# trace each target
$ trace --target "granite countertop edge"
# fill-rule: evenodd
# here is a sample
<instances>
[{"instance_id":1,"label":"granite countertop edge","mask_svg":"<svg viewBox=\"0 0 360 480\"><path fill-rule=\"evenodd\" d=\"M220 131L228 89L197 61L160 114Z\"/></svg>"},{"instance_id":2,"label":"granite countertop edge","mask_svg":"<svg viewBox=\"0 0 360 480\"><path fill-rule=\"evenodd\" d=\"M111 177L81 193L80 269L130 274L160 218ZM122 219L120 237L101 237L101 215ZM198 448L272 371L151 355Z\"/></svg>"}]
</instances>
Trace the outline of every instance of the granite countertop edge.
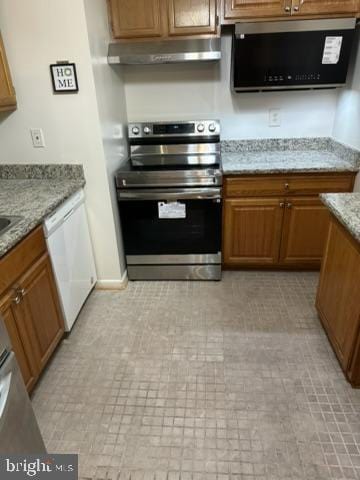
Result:
<instances>
[{"instance_id":1,"label":"granite countertop edge","mask_svg":"<svg viewBox=\"0 0 360 480\"><path fill-rule=\"evenodd\" d=\"M19 243L33 230L42 223L47 216L52 213L63 203L75 193L84 187L86 183L85 178L77 178L73 179L65 178L61 178L61 191L54 194L49 193L49 201L32 211L30 218L19 209L19 211L9 211L6 206L0 209L0 215L11 215L24 217L2 235L0 235L0 259L4 257L14 247ZM49 182L49 187L54 180L52 179L33 180L23 179L12 179L9 181L17 181L22 182L26 181L46 183ZM36 197L36 185L33 192ZM2 180L0 179L0 187Z\"/></svg>"},{"instance_id":2,"label":"granite countertop edge","mask_svg":"<svg viewBox=\"0 0 360 480\"><path fill-rule=\"evenodd\" d=\"M323 203L352 236L356 241L360 243L360 193L354 192L352 193L331 193L321 194L320 198Z\"/></svg>"},{"instance_id":3,"label":"granite countertop edge","mask_svg":"<svg viewBox=\"0 0 360 480\"><path fill-rule=\"evenodd\" d=\"M280 174L303 173L341 173L346 172L351 173L355 173L359 171L359 166L341 158L329 152L323 152L315 154L309 158L307 152L292 152L284 154L283 152L242 152L227 152L222 154L222 168L224 175L240 175L263 174Z\"/></svg>"},{"instance_id":4,"label":"granite countertop edge","mask_svg":"<svg viewBox=\"0 0 360 480\"><path fill-rule=\"evenodd\" d=\"M347 166L331 167L315 167L317 166L307 167L296 166L290 167L269 167L245 168L237 168L223 167L223 174L227 176L244 175L278 174L309 173L357 173L359 170L359 168L351 165Z\"/></svg>"}]
</instances>

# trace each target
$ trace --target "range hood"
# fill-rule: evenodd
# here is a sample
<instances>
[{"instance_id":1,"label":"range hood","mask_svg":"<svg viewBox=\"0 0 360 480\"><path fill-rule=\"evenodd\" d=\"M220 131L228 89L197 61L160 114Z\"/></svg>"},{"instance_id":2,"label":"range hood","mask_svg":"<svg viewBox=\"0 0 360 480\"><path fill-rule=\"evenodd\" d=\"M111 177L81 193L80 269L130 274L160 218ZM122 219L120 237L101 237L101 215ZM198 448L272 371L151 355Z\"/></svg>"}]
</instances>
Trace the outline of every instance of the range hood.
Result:
<instances>
[{"instance_id":1,"label":"range hood","mask_svg":"<svg viewBox=\"0 0 360 480\"><path fill-rule=\"evenodd\" d=\"M356 22L356 18L342 18L338 19L312 20L297 20L276 22L256 23L244 23L236 25L233 40L232 63L232 88L237 92L278 90L314 89L335 88L343 86L346 82L350 56L354 40Z\"/></svg>"},{"instance_id":2,"label":"range hood","mask_svg":"<svg viewBox=\"0 0 360 480\"><path fill-rule=\"evenodd\" d=\"M149 64L158 64L177 63L207 61L217 61L221 59L221 38L210 38L212 39L179 40L159 42L133 43L110 43L108 53L108 63L115 65L122 64L126 65Z\"/></svg>"}]
</instances>

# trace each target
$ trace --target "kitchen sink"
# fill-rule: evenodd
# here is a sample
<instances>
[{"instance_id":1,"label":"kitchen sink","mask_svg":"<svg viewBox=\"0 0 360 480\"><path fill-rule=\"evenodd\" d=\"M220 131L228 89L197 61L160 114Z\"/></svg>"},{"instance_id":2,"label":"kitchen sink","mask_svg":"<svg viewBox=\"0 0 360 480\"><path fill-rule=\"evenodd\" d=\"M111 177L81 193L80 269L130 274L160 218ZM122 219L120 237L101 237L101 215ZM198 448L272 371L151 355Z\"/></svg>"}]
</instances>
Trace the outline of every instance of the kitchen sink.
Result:
<instances>
[{"instance_id":1,"label":"kitchen sink","mask_svg":"<svg viewBox=\"0 0 360 480\"><path fill-rule=\"evenodd\" d=\"M1 216L0 214L0 235L4 234L7 230L15 225L22 217L16 216Z\"/></svg>"}]
</instances>

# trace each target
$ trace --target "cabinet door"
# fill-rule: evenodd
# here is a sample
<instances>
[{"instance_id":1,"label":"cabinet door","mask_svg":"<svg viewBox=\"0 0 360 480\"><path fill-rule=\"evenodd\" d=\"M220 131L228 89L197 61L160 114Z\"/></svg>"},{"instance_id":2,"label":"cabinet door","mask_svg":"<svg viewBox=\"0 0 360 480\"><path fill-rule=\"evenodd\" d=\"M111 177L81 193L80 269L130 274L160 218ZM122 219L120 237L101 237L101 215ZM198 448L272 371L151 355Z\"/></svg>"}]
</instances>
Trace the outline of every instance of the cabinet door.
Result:
<instances>
[{"instance_id":1,"label":"cabinet door","mask_svg":"<svg viewBox=\"0 0 360 480\"><path fill-rule=\"evenodd\" d=\"M49 257L46 253L33 265L19 281L24 293L22 302L29 327L29 333L34 352L40 371L44 368L49 358L55 349L62 337L64 332L64 323Z\"/></svg>"},{"instance_id":2,"label":"cabinet door","mask_svg":"<svg viewBox=\"0 0 360 480\"><path fill-rule=\"evenodd\" d=\"M354 387L360 388L360 330L359 328L357 338L355 341L355 347L352 355L350 365L349 363L347 374L348 378ZM360 313L357 323L360 327ZM360 291L359 294L360 296Z\"/></svg>"},{"instance_id":3,"label":"cabinet door","mask_svg":"<svg viewBox=\"0 0 360 480\"><path fill-rule=\"evenodd\" d=\"M345 372L349 367L355 348L356 338L359 333L360 307L360 249L356 243L336 220L332 219L330 223L329 235L323 261L321 272L316 304L322 321L341 364Z\"/></svg>"},{"instance_id":4,"label":"cabinet door","mask_svg":"<svg viewBox=\"0 0 360 480\"><path fill-rule=\"evenodd\" d=\"M26 317L23 313L22 305L14 303L14 300L16 293L12 291L4 295L0 300L0 310L11 341L12 346L24 380L27 390L30 392L34 386L38 375L37 365L33 355L32 347L30 342L25 319Z\"/></svg>"},{"instance_id":5,"label":"cabinet door","mask_svg":"<svg viewBox=\"0 0 360 480\"><path fill-rule=\"evenodd\" d=\"M321 262L329 228L329 220L330 216L328 210L317 197L291 197L286 200L282 241L281 245L280 262L284 264L299 265L319 267Z\"/></svg>"},{"instance_id":6,"label":"cabinet door","mask_svg":"<svg viewBox=\"0 0 360 480\"><path fill-rule=\"evenodd\" d=\"M291 12L291 0L224 0L224 20L254 18L274 17L289 16Z\"/></svg>"},{"instance_id":7,"label":"cabinet door","mask_svg":"<svg viewBox=\"0 0 360 480\"><path fill-rule=\"evenodd\" d=\"M109 11L114 37L120 39L131 39L149 37L159 37L163 35L163 26L161 14L161 10L162 0L108 0Z\"/></svg>"},{"instance_id":8,"label":"cabinet door","mask_svg":"<svg viewBox=\"0 0 360 480\"><path fill-rule=\"evenodd\" d=\"M217 34L217 13L216 0L168 0L169 31L169 35L173 36L182 35L211 34Z\"/></svg>"},{"instance_id":9,"label":"cabinet door","mask_svg":"<svg viewBox=\"0 0 360 480\"><path fill-rule=\"evenodd\" d=\"M16 97L10 74L10 72L2 39L1 34L0 35L0 111L13 110L16 108Z\"/></svg>"},{"instance_id":10,"label":"cabinet door","mask_svg":"<svg viewBox=\"0 0 360 480\"><path fill-rule=\"evenodd\" d=\"M358 10L359 7L358 0L293 0L293 13L296 13L300 15L311 15L332 14L353 13L355 14Z\"/></svg>"},{"instance_id":11,"label":"cabinet door","mask_svg":"<svg viewBox=\"0 0 360 480\"><path fill-rule=\"evenodd\" d=\"M278 263L283 217L284 211L283 204L284 200L280 198L250 198L248 199L229 199L225 200L224 216L224 225L223 229L224 235L224 263L229 266L236 265L273 265Z\"/></svg>"}]
</instances>

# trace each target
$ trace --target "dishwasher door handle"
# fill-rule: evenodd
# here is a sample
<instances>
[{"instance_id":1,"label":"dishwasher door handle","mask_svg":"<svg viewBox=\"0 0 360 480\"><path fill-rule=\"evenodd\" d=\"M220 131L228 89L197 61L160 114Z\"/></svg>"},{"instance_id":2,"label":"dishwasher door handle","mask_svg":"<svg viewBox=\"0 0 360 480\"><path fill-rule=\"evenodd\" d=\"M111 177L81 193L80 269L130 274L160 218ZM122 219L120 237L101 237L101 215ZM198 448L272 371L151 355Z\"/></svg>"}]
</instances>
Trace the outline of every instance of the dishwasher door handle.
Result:
<instances>
[{"instance_id":1,"label":"dishwasher door handle","mask_svg":"<svg viewBox=\"0 0 360 480\"><path fill-rule=\"evenodd\" d=\"M63 220L63 222L67 220L74 212L74 208L73 207L70 211L65 214L62 220Z\"/></svg>"},{"instance_id":2,"label":"dishwasher door handle","mask_svg":"<svg viewBox=\"0 0 360 480\"><path fill-rule=\"evenodd\" d=\"M182 189L145 189L123 190L117 190L118 201L124 201L163 200L169 200L174 201L184 199L204 200L221 199L222 193L222 188L186 188Z\"/></svg>"}]
</instances>

